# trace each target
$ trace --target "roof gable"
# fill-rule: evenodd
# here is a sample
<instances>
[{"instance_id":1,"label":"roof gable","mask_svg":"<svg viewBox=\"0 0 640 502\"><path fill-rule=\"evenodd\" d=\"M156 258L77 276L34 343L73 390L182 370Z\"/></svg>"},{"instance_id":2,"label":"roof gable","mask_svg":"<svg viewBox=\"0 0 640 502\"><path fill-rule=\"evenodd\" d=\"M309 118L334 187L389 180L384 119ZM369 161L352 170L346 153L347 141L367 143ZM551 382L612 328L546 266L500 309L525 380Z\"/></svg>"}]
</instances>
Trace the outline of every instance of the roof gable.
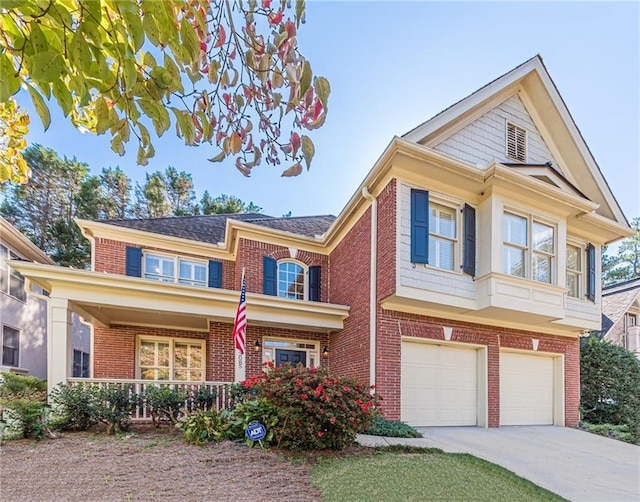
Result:
<instances>
[{"instance_id":1,"label":"roof gable","mask_svg":"<svg viewBox=\"0 0 640 502\"><path fill-rule=\"evenodd\" d=\"M596 212L600 215L626 226L627 221L564 102L544 65L540 56L536 56L478 90L421 125L406 133L402 138L433 148L442 145L486 114L506 103L513 103L515 97L521 103L550 156L545 162L551 161L563 176L590 200L601 205Z\"/></svg>"},{"instance_id":2,"label":"roof gable","mask_svg":"<svg viewBox=\"0 0 640 502\"><path fill-rule=\"evenodd\" d=\"M605 337L609 331L618 323L622 320L623 317L633 306L640 307L640 278L636 278L628 281L611 285L603 288L602 297L602 333Z\"/></svg>"}]
</instances>

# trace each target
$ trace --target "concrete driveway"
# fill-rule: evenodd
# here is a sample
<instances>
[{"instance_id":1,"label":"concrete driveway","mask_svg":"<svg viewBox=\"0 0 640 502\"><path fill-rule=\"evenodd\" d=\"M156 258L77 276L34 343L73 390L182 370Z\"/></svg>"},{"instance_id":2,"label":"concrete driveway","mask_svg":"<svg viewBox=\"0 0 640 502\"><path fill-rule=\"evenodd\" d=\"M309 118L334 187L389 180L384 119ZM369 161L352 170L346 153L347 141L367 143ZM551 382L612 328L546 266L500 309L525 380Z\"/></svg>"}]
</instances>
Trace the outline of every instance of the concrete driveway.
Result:
<instances>
[{"instance_id":1,"label":"concrete driveway","mask_svg":"<svg viewBox=\"0 0 640 502\"><path fill-rule=\"evenodd\" d=\"M531 481L574 502L590 501L599 502L640 501L640 447L569 428L546 426L519 426L494 429L467 427L432 427L418 428L425 438L419 439L408 439L382 438L371 436L358 436L361 444L381 444L398 443L440 448L447 452L469 453L502 466Z\"/></svg>"}]
</instances>

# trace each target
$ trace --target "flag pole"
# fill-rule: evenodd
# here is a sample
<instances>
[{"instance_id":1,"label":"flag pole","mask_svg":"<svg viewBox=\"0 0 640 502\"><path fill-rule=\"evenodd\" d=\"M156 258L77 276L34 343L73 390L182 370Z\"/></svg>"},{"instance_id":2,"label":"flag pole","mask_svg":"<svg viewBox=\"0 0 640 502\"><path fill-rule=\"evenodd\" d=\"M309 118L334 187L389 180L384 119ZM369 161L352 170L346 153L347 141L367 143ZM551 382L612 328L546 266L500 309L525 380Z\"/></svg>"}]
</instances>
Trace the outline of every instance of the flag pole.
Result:
<instances>
[{"instance_id":1,"label":"flag pole","mask_svg":"<svg viewBox=\"0 0 640 502\"><path fill-rule=\"evenodd\" d=\"M243 267L242 272L240 297L234 325L233 338L234 345L235 375L235 382L237 383L246 379L246 362L245 358L246 344L246 297L245 268Z\"/></svg>"}]
</instances>

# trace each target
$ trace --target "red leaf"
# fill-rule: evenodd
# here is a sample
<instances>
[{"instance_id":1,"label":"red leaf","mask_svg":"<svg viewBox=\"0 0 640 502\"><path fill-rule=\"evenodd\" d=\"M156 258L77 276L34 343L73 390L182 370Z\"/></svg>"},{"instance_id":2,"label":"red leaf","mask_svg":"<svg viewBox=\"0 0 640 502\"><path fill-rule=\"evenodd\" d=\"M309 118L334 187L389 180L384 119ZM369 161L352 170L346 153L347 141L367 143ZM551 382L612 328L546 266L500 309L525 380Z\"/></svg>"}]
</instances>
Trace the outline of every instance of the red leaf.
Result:
<instances>
[{"instance_id":1,"label":"red leaf","mask_svg":"<svg viewBox=\"0 0 640 502\"><path fill-rule=\"evenodd\" d=\"M288 38L293 38L296 34L296 30L295 25L292 21L288 20L285 24L285 28L287 32L288 36Z\"/></svg>"},{"instance_id":2,"label":"red leaf","mask_svg":"<svg viewBox=\"0 0 640 502\"><path fill-rule=\"evenodd\" d=\"M206 52L207 48L206 43L201 41L200 43L200 47L203 52Z\"/></svg>"},{"instance_id":3,"label":"red leaf","mask_svg":"<svg viewBox=\"0 0 640 502\"><path fill-rule=\"evenodd\" d=\"M270 8L271 0L263 0L262 3L262 8L266 9Z\"/></svg>"},{"instance_id":4,"label":"red leaf","mask_svg":"<svg viewBox=\"0 0 640 502\"><path fill-rule=\"evenodd\" d=\"M225 43L226 39L226 33L222 24L218 24L218 38L215 44L214 43L214 48L218 48L222 46Z\"/></svg>"},{"instance_id":5,"label":"red leaf","mask_svg":"<svg viewBox=\"0 0 640 502\"><path fill-rule=\"evenodd\" d=\"M321 113L323 108L322 104L319 99L317 99L315 104L314 115L313 119L316 120Z\"/></svg>"},{"instance_id":6,"label":"red leaf","mask_svg":"<svg viewBox=\"0 0 640 502\"><path fill-rule=\"evenodd\" d=\"M282 21L283 17L283 11L278 11L278 13L274 15L273 12L269 14L269 23L272 27L278 24Z\"/></svg>"}]
</instances>

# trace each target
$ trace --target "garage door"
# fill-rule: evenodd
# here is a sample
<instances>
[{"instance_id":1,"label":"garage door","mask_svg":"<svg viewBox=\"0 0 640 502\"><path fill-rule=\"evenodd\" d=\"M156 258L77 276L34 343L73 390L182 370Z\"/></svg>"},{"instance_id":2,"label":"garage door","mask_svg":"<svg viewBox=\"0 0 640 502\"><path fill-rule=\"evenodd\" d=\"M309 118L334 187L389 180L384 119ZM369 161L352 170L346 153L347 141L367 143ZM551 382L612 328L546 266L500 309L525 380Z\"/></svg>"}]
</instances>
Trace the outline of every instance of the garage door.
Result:
<instances>
[{"instance_id":1,"label":"garage door","mask_svg":"<svg viewBox=\"0 0 640 502\"><path fill-rule=\"evenodd\" d=\"M553 425L553 417L554 359L550 357L517 353L504 352L500 353L500 425Z\"/></svg>"},{"instance_id":2,"label":"garage door","mask_svg":"<svg viewBox=\"0 0 640 502\"><path fill-rule=\"evenodd\" d=\"M477 349L404 341L402 345L401 410L402 420L412 425L421 426L457 426L477 424Z\"/></svg>"}]
</instances>

